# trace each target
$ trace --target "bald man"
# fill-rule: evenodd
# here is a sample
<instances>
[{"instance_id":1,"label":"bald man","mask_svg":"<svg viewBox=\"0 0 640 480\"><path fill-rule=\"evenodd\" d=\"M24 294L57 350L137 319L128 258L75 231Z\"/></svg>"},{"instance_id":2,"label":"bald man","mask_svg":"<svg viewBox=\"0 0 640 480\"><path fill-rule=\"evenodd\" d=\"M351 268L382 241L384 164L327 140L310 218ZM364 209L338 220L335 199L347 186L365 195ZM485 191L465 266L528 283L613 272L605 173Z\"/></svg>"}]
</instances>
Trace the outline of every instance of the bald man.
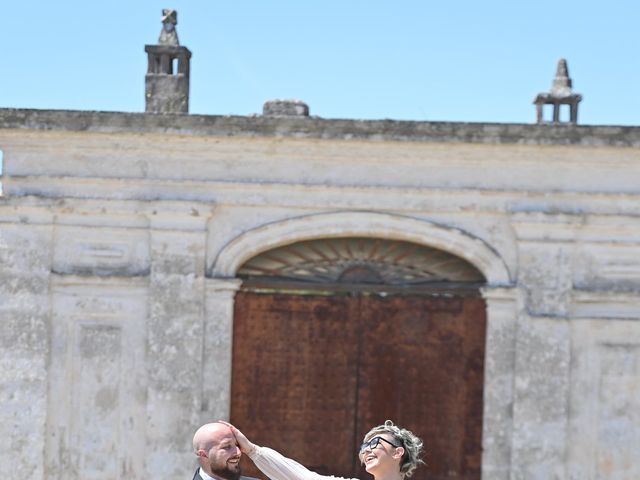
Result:
<instances>
[{"instance_id":1,"label":"bald man","mask_svg":"<svg viewBox=\"0 0 640 480\"><path fill-rule=\"evenodd\" d=\"M193 445L200 467L196 470L193 480L231 480L250 479L250 477L241 477L240 464L239 464L242 454L235 438L230 428L222 423L217 422L205 424L196 431L193 440Z\"/></svg>"}]
</instances>

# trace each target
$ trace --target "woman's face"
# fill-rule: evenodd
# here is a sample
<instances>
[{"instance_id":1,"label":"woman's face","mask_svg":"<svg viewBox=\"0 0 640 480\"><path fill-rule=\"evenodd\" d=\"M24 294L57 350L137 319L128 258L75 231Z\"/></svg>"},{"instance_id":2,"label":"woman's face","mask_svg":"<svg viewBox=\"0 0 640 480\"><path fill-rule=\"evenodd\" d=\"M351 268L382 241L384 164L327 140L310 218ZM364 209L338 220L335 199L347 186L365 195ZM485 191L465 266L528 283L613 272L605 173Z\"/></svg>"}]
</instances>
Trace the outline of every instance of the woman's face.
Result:
<instances>
[{"instance_id":1,"label":"woman's face","mask_svg":"<svg viewBox=\"0 0 640 480\"><path fill-rule=\"evenodd\" d=\"M399 471L399 464L405 449L400 446L398 441L394 439L392 435L388 433L375 433L364 441L360 449L359 455L360 459L365 466L365 470L370 474L375 475L394 470Z\"/></svg>"}]
</instances>

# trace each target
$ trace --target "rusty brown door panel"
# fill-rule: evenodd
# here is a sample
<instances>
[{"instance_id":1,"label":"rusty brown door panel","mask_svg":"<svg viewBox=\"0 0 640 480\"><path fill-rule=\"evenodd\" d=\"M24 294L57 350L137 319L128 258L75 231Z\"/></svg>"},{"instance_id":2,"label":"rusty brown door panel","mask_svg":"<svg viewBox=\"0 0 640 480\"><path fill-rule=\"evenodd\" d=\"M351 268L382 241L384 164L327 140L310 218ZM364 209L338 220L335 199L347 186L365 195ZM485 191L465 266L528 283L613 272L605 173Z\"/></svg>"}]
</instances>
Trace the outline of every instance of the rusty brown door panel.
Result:
<instances>
[{"instance_id":1,"label":"rusty brown door panel","mask_svg":"<svg viewBox=\"0 0 640 480\"><path fill-rule=\"evenodd\" d=\"M389 418L419 434L425 440L428 468L420 467L414 477L418 480L450 479L477 480L480 476L484 344L486 323L484 300L475 297L381 296L300 296L241 292L237 294L235 311L231 418L259 444L271 446L320 472L349 477L370 478L356 460L356 446L367 430ZM249 462L243 466L246 473L256 475Z\"/></svg>"},{"instance_id":2,"label":"rusty brown door panel","mask_svg":"<svg viewBox=\"0 0 640 480\"><path fill-rule=\"evenodd\" d=\"M352 469L357 358L357 328L353 318L357 316L357 304L349 297L266 295L238 292L236 299L234 326L231 419L246 431L257 444L268 445L320 472L349 476ZM257 475L252 463L243 463L243 471L251 475Z\"/></svg>"},{"instance_id":3,"label":"rusty brown door panel","mask_svg":"<svg viewBox=\"0 0 640 480\"><path fill-rule=\"evenodd\" d=\"M362 352L359 363L359 376L357 433L360 438L373 426L390 419L419 435L425 441L427 469L421 466L414 476L418 479L480 479L483 367L485 331L485 304L481 298L445 297L369 297L361 298L360 312ZM366 478L366 472L359 468L357 477Z\"/></svg>"}]
</instances>

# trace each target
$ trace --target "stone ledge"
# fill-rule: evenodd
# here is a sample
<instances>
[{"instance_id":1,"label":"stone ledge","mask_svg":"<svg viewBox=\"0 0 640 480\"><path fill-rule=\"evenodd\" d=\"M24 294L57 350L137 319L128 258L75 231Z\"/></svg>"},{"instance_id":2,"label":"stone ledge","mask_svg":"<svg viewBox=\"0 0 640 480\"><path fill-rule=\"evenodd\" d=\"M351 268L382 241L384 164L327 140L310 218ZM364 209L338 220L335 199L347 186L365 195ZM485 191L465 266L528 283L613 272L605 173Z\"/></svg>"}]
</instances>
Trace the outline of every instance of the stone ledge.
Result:
<instances>
[{"instance_id":1,"label":"stone ledge","mask_svg":"<svg viewBox=\"0 0 640 480\"><path fill-rule=\"evenodd\" d=\"M20 109L0 109L0 129L21 129L100 132L109 133L166 133L207 136L282 137L331 139L358 139L404 141L427 141L453 143L546 145L584 145L640 147L640 126L590 126L482 123L402 121L389 119L379 120L328 119L314 117L230 116L175 114L154 114L115 112Z\"/></svg>"}]
</instances>

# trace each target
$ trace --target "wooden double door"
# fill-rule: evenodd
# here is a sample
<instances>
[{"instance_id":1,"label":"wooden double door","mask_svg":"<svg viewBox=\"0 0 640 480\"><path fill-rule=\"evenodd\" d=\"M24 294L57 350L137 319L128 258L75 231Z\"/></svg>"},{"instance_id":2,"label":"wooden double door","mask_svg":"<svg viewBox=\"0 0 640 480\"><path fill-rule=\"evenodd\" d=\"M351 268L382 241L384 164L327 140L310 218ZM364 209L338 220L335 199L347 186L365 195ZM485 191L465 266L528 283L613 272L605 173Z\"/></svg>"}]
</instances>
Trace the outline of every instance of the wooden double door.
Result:
<instances>
[{"instance_id":1,"label":"wooden double door","mask_svg":"<svg viewBox=\"0 0 640 480\"><path fill-rule=\"evenodd\" d=\"M361 479L371 478L360 465L357 456L358 446L368 429L389 419L419 435L425 442L425 466L418 467L413 479L480 479L484 350L486 325L485 302L476 295L439 295L384 296L359 294L325 296L243 292L237 293L234 322L231 421L237 425L257 444L272 447L319 473ZM249 460L243 460L243 474L260 476Z\"/></svg>"}]
</instances>

